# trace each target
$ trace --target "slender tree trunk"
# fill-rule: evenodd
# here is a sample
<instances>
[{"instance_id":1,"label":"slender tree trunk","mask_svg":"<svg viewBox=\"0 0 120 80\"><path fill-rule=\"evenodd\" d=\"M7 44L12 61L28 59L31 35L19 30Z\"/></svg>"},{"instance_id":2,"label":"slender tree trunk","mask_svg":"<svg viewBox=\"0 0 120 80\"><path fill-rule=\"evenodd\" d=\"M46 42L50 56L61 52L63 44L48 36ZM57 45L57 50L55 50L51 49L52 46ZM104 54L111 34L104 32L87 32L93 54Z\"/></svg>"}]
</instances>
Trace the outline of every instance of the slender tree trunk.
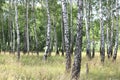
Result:
<instances>
[{"instance_id":1,"label":"slender tree trunk","mask_svg":"<svg viewBox=\"0 0 120 80\"><path fill-rule=\"evenodd\" d=\"M70 53L73 54L73 46L74 40L73 27L73 22L72 17L73 19L72 14L72 7L73 3L72 0L70 0L70 30L71 34L70 37Z\"/></svg>"},{"instance_id":2,"label":"slender tree trunk","mask_svg":"<svg viewBox=\"0 0 120 80\"><path fill-rule=\"evenodd\" d=\"M12 24L13 26L13 31L12 29L13 37L13 42L12 51L15 55L15 27L14 23L15 25L14 20Z\"/></svg>"},{"instance_id":3,"label":"slender tree trunk","mask_svg":"<svg viewBox=\"0 0 120 80\"><path fill-rule=\"evenodd\" d=\"M107 17L107 54L109 59L111 56L111 50L110 45L111 47L110 35L111 35L110 31L111 29L110 28L111 24L110 20L111 22L111 14L110 9L111 11L110 3L112 3L108 1L110 0L107 0L107 14L108 12Z\"/></svg>"},{"instance_id":4,"label":"slender tree trunk","mask_svg":"<svg viewBox=\"0 0 120 80\"><path fill-rule=\"evenodd\" d=\"M88 1L87 0L84 1L85 3L84 2L85 6L85 18L86 30L86 37L87 43L86 50L86 54L89 59L91 59L91 54L90 41L90 25L89 16L91 15L87 14L90 10L87 12L87 5Z\"/></svg>"},{"instance_id":5,"label":"slender tree trunk","mask_svg":"<svg viewBox=\"0 0 120 80\"><path fill-rule=\"evenodd\" d=\"M83 22L83 0L78 0L78 10L77 19L78 17L77 24L77 31L76 44L75 48L74 61L72 71L72 79L74 80L78 80L80 75L81 65L81 59L82 45L82 36Z\"/></svg>"},{"instance_id":6,"label":"slender tree trunk","mask_svg":"<svg viewBox=\"0 0 120 80\"><path fill-rule=\"evenodd\" d=\"M29 33L28 20L28 16L29 4L28 5L29 2L30 1L26 0L26 21L25 32L26 40L27 44L26 44L28 55L29 53Z\"/></svg>"},{"instance_id":7,"label":"slender tree trunk","mask_svg":"<svg viewBox=\"0 0 120 80\"><path fill-rule=\"evenodd\" d=\"M107 45L106 43L107 49L107 53L109 57L109 26L107 22L107 34L106 32L107 36L106 34L107 38Z\"/></svg>"},{"instance_id":8,"label":"slender tree trunk","mask_svg":"<svg viewBox=\"0 0 120 80\"><path fill-rule=\"evenodd\" d=\"M2 19L3 19L3 16L1 15L2 28L2 52L3 50L5 54L5 38L4 27L3 23L4 23Z\"/></svg>"},{"instance_id":9,"label":"slender tree trunk","mask_svg":"<svg viewBox=\"0 0 120 80\"><path fill-rule=\"evenodd\" d=\"M94 24L91 20L91 24L92 34L92 53L91 57L94 58L95 56L95 47L94 34ZM92 4L90 8L91 12L90 10L90 15L92 18ZM91 4L91 3L90 2L90 4Z\"/></svg>"},{"instance_id":10,"label":"slender tree trunk","mask_svg":"<svg viewBox=\"0 0 120 80\"><path fill-rule=\"evenodd\" d=\"M58 44L57 35L56 26L56 22L54 18L53 19L54 31L54 42L56 55L59 55Z\"/></svg>"},{"instance_id":11,"label":"slender tree trunk","mask_svg":"<svg viewBox=\"0 0 120 80\"><path fill-rule=\"evenodd\" d=\"M66 71L69 72L71 67L71 56L70 52L69 39L69 34L68 23L67 10L66 4L67 4L66 0L62 0L62 11L63 15L64 29L64 33L65 43L66 57Z\"/></svg>"},{"instance_id":12,"label":"slender tree trunk","mask_svg":"<svg viewBox=\"0 0 120 80\"><path fill-rule=\"evenodd\" d=\"M14 1L15 9L15 23L17 35L17 53L18 61L20 58L20 36L19 32L18 19L18 13L17 6L18 0L16 0Z\"/></svg>"},{"instance_id":13,"label":"slender tree trunk","mask_svg":"<svg viewBox=\"0 0 120 80\"><path fill-rule=\"evenodd\" d=\"M35 9L35 0L33 0L33 15L34 23L33 21L34 25L34 31L35 39L35 43L36 45L35 46L37 55L39 55L38 46L38 39L36 26L36 22Z\"/></svg>"},{"instance_id":14,"label":"slender tree trunk","mask_svg":"<svg viewBox=\"0 0 120 80\"><path fill-rule=\"evenodd\" d=\"M62 17L61 22L61 27L62 39L62 56L64 56L65 47L65 43L64 34L64 28L63 17L63 13L60 15L62 16L61 19Z\"/></svg>"},{"instance_id":15,"label":"slender tree trunk","mask_svg":"<svg viewBox=\"0 0 120 80\"><path fill-rule=\"evenodd\" d=\"M46 47L44 55L44 60L46 60L48 55L50 51L50 41L51 43L50 39L51 29L51 24L50 15L48 3L48 0L46 0L46 4L47 14L48 19L47 28L47 32L46 43Z\"/></svg>"},{"instance_id":16,"label":"slender tree trunk","mask_svg":"<svg viewBox=\"0 0 120 80\"><path fill-rule=\"evenodd\" d=\"M104 62L105 56L105 48L104 35L104 27L103 22L102 9L102 0L100 0L100 31L101 35L100 42L100 52L101 58L101 62Z\"/></svg>"},{"instance_id":17,"label":"slender tree trunk","mask_svg":"<svg viewBox=\"0 0 120 80\"><path fill-rule=\"evenodd\" d=\"M12 32L12 11L11 13L12 9L12 0L9 0L9 6L10 4L9 9L9 18L8 16L9 20L8 18L9 22L9 26L8 24L9 28L9 32L10 32L9 34L10 38L9 36L10 40L9 44L10 50L10 54L12 51L12 45L13 45L12 41L13 37Z\"/></svg>"},{"instance_id":18,"label":"slender tree trunk","mask_svg":"<svg viewBox=\"0 0 120 80\"><path fill-rule=\"evenodd\" d=\"M110 35L111 33L110 40L110 50L109 48L110 52L108 56L108 58L112 57L113 51L113 35L114 27L114 23L113 18L114 20L113 12L111 10L111 25L112 23L111 27L111 31Z\"/></svg>"},{"instance_id":19,"label":"slender tree trunk","mask_svg":"<svg viewBox=\"0 0 120 80\"><path fill-rule=\"evenodd\" d=\"M115 44L113 56L113 60L116 60L118 48L119 36L119 12L117 8L118 6L118 0L116 0L116 33Z\"/></svg>"}]
</instances>

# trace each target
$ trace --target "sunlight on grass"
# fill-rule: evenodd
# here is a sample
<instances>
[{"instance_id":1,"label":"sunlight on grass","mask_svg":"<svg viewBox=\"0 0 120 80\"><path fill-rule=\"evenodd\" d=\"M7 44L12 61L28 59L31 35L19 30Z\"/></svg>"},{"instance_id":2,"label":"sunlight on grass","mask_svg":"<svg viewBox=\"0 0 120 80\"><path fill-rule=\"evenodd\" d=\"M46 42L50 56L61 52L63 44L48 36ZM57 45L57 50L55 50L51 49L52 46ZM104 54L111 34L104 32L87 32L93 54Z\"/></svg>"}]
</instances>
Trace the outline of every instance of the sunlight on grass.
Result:
<instances>
[{"instance_id":1,"label":"sunlight on grass","mask_svg":"<svg viewBox=\"0 0 120 80\"><path fill-rule=\"evenodd\" d=\"M3 54L0 54L0 80L69 80L70 78L70 74L66 74L65 71L65 57L59 56L55 56L55 54L54 52L50 58L49 56L47 61L43 61L43 53L39 53L41 54L38 56L34 54L27 55L23 55L22 53L20 61L18 62L16 58L16 55L10 54L6 53L8 54L1 53ZM105 62L103 65L100 61L99 53L96 53L96 57L90 61L89 62L85 56L85 53L82 53L83 57L82 60L81 73L80 77L82 78L79 80L119 80L120 78L120 67L119 69L120 63L120 55L118 55L117 60L116 62L112 62L112 59L108 60L106 56ZM86 63L88 63L89 67L89 72L90 73L86 74ZM73 56L72 59L73 61Z\"/></svg>"}]
</instances>

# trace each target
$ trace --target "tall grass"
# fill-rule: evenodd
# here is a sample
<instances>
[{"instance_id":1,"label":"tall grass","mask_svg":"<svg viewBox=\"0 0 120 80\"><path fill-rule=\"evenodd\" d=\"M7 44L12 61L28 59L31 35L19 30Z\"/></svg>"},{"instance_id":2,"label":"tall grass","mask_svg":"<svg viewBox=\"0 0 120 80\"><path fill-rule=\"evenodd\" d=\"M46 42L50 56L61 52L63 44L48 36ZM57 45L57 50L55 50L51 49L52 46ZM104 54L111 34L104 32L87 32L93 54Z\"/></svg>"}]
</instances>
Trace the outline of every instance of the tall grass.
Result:
<instances>
[{"instance_id":1,"label":"tall grass","mask_svg":"<svg viewBox=\"0 0 120 80\"><path fill-rule=\"evenodd\" d=\"M7 54L0 54L0 80L69 80L70 78L70 74L65 73L65 57L60 56L56 56L52 55L51 57L48 57L47 61L43 61L42 52L39 56L35 55L21 55L21 58L19 62L17 61L16 56L17 55ZM111 58L109 61L106 57L105 62L103 65L100 61L100 58L98 54L98 52L95 58L90 61L88 61L84 54L86 53L83 53L82 64L80 78L80 80L120 80L120 56L118 55L116 62L112 62ZM87 73L86 75L86 63L88 63L89 71L88 75ZM72 59L73 61L73 58Z\"/></svg>"}]
</instances>

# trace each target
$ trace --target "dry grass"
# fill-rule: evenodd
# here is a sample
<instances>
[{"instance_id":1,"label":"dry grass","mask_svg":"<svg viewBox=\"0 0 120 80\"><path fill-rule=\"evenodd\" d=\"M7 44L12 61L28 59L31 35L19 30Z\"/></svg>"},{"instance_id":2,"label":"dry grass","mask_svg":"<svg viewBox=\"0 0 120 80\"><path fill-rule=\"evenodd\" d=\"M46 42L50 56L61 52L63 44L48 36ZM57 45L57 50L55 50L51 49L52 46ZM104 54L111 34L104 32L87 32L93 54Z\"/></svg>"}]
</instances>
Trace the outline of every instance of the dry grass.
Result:
<instances>
[{"instance_id":1,"label":"dry grass","mask_svg":"<svg viewBox=\"0 0 120 80\"><path fill-rule=\"evenodd\" d=\"M0 53L0 80L69 80L70 78L70 74L66 74L65 71L65 57L59 56L53 56L54 54L50 57L47 58L49 59L45 62L41 59L43 59L42 56L43 53L40 54L40 56L35 55L31 53L30 55L23 55L23 53L19 62L18 62L15 55L14 55L7 53L6 54L2 53L1 55ZM85 53L83 53L82 63L81 72L81 76L80 74L81 80L120 80L120 55L118 55L116 62L112 62L111 58L109 61L106 57L105 62L103 65L100 61L99 53L96 53L96 57L90 61L87 60L85 56ZM89 72L90 73L86 74L86 63L88 63L89 68Z\"/></svg>"}]
</instances>

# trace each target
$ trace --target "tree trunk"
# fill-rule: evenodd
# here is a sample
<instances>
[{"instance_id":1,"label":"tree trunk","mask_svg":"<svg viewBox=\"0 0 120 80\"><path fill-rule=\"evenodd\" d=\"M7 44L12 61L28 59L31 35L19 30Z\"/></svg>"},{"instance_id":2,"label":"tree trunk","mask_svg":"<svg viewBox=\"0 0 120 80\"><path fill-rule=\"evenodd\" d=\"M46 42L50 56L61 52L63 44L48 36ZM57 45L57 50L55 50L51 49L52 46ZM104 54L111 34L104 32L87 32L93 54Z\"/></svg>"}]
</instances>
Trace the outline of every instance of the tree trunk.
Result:
<instances>
[{"instance_id":1,"label":"tree trunk","mask_svg":"<svg viewBox=\"0 0 120 80\"><path fill-rule=\"evenodd\" d=\"M17 4L18 0L15 0L14 4L15 6L15 23L17 35L17 53L18 61L20 58L20 36L19 32L18 19L18 15Z\"/></svg>"},{"instance_id":2,"label":"tree trunk","mask_svg":"<svg viewBox=\"0 0 120 80\"><path fill-rule=\"evenodd\" d=\"M69 39L69 35L68 22L67 11L66 4L67 4L66 0L62 0L62 9L63 17L64 31L65 44L66 56L66 71L69 72L71 67L71 56L70 52Z\"/></svg>"},{"instance_id":3,"label":"tree trunk","mask_svg":"<svg viewBox=\"0 0 120 80\"><path fill-rule=\"evenodd\" d=\"M34 30L35 42L36 45L35 46L37 55L39 55L38 46L38 39L37 35L36 22L35 9L35 0L33 0L33 15L34 23L33 21L34 26Z\"/></svg>"},{"instance_id":4,"label":"tree trunk","mask_svg":"<svg viewBox=\"0 0 120 80\"><path fill-rule=\"evenodd\" d=\"M70 35L71 33L70 38L70 53L73 54L73 47L74 39L73 26L73 22L72 17L73 19L72 14L72 7L73 3L72 5L72 0L70 0L70 33L71 31Z\"/></svg>"},{"instance_id":5,"label":"tree trunk","mask_svg":"<svg viewBox=\"0 0 120 80\"><path fill-rule=\"evenodd\" d=\"M48 1L49 0L46 0L46 4L47 14L48 19L47 28L47 32L46 43L46 47L44 55L44 60L46 60L48 55L50 51L50 41L51 43L50 39L51 29L51 27L50 14L49 10Z\"/></svg>"},{"instance_id":6,"label":"tree trunk","mask_svg":"<svg viewBox=\"0 0 120 80\"><path fill-rule=\"evenodd\" d=\"M25 39L27 43L26 42L26 46L27 50L26 50L29 55L29 34L28 21L28 14L29 6L28 2L30 1L26 0L26 19L25 32Z\"/></svg>"},{"instance_id":7,"label":"tree trunk","mask_svg":"<svg viewBox=\"0 0 120 80\"><path fill-rule=\"evenodd\" d=\"M105 56L105 48L104 35L104 27L103 22L102 9L102 0L100 0L100 31L101 35L100 42L100 50L101 62L104 62Z\"/></svg>"},{"instance_id":8,"label":"tree trunk","mask_svg":"<svg viewBox=\"0 0 120 80\"><path fill-rule=\"evenodd\" d=\"M61 27L62 39L62 56L64 56L65 47L65 43L64 34L64 28L63 17L63 13L61 13Z\"/></svg>"},{"instance_id":9,"label":"tree trunk","mask_svg":"<svg viewBox=\"0 0 120 80\"><path fill-rule=\"evenodd\" d=\"M115 44L113 57L113 61L116 60L118 48L118 44L119 38L118 39L119 35L119 12L117 8L118 6L118 0L116 0L116 33Z\"/></svg>"},{"instance_id":10,"label":"tree trunk","mask_svg":"<svg viewBox=\"0 0 120 80\"><path fill-rule=\"evenodd\" d=\"M94 34L94 24L91 20L91 24L92 34L92 50L91 54L92 52L91 57L94 58L95 56L95 47ZM90 8L90 15L92 18L92 5ZM90 4L91 6L91 1Z\"/></svg>"},{"instance_id":11,"label":"tree trunk","mask_svg":"<svg viewBox=\"0 0 120 80\"><path fill-rule=\"evenodd\" d=\"M2 21L3 17L1 14L1 18L2 28L2 51L6 52L5 51L5 37L4 28L4 24L3 26L4 21L3 20Z\"/></svg>"},{"instance_id":12,"label":"tree trunk","mask_svg":"<svg viewBox=\"0 0 120 80\"><path fill-rule=\"evenodd\" d=\"M107 0L107 14L108 12L107 17L107 54L109 59L111 56L111 48L110 47L112 43L111 44L110 37L111 33L110 32L111 28L110 30L111 22L111 14L112 14L110 10L111 10L111 6L110 8L111 4L109 3L112 3L108 1L110 0Z\"/></svg>"},{"instance_id":13,"label":"tree trunk","mask_svg":"<svg viewBox=\"0 0 120 80\"><path fill-rule=\"evenodd\" d=\"M11 13L12 9L12 0L9 0L9 14L8 19L9 17L8 21L9 19L8 25L9 23L8 27L9 25L9 32L11 32L7 34L9 34L10 41L9 43L10 51L11 54L12 50L12 45L13 45L12 41L13 37L12 32L12 11Z\"/></svg>"},{"instance_id":14,"label":"tree trunk","mask_svg":"<svg viewBox=\"0 0 120 80\"><path fill-rule=\"evenodd\" d=\"M89 1L85 0L84 2L86 3L84 3L85 7L85 18L86 30L86 37L87 43L86 50L86 54L89 59L91 59L91 55L90 42L90 24L89 17L90 15L86 13L88 13L87 10L87 2ZM89 9L89 11L90 11L90 10Z\"/></svg>"},{"instance_id":15,"label":"tree trunk","mask_svg":"<svg viewBox=\"0 0 120 80\"><path fill-rule=\"evenodd\" d=\"M13 37L13 43L12 47L12 51L15 55L15 27L14 23L15 25L14 20L12 24L13 26L13 31L12 29Z\"/></svg>"},{"instance_id":16,"label":"tree trunk","mask_svg":"<svg viewBox=\"0 0 120 80\"><path fill-rule=\"evenodd\" d=\"M58 44L57 36L56 25L56 20L53 18L54 31L54 39L55 49L56 55L59 55Z\"/></svg>"},{"instance_id":17,"label":"tree trunk","mask_svg":"<svg viewBox=\"0 0 120 80\"><path fill-rule=\"evenodd\" d=\"M74 80L78 80L80 75L81 65L81 59L82 45L82 36L83 22L83 0L78 0L78 10L77 19L78 17L77 24L77 30L76 43L75 49L74 60L72 71L72 79Z\"/></svg>"},{"instance_id":18,"label":"tree trunk","mask_svg":"<svg viewBox=\"0 0 120 80\"><path fill-rule=\"evenodd\" d=\"M112 57L113 51L113 38L114 26L114 19L113 21L114 18L112 10L111 13L111 25L112 23L111 27L111 31L110 35L111 33L110 40L110 46L109 51L110 49L108 56L108 58Z\"/></svg>"}]
</instances>

